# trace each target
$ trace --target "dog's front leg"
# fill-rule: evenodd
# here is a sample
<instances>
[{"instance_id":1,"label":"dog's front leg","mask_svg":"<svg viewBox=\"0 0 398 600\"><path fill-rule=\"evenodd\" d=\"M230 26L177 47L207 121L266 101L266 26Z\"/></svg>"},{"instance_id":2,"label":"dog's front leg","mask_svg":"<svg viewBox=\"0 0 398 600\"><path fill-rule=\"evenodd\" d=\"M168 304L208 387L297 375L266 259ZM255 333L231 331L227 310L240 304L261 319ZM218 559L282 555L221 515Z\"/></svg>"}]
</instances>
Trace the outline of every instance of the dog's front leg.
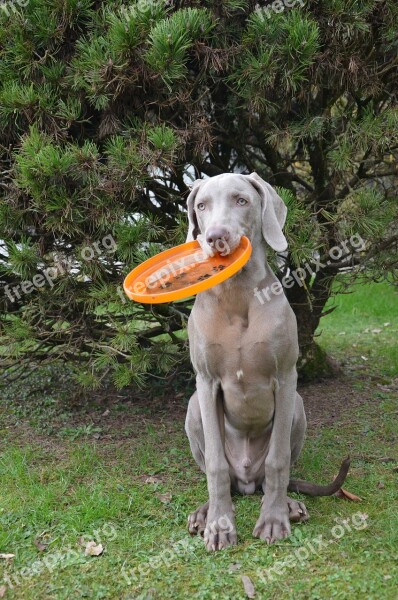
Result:
<instances>
[{"instance_id":1,"label":"dog's front leg","mask_svg":"<svg viewBox=\"0 0 398 600\"><path fill-rule=\"evenodd\" d=\"M260 515L253 532L254 536L262 539L269 543L287 537L290 533L289 513L287 501L287 489L289 481L291 453L291 433L294 411L294 402L296 393L297 375L295 370L284 377L280 376L274 392L275 402L275 408L272 432L268 451L265 461L265 486Z\"/></svg>"},{"instance_id":2,"label":"dog's front leg","mask_svg":"<svg viewBox=\"0 0 398 600\"><path fill-rule=\"evenodd\" d=\"M220 419L224 417L218 404L221 400L218 391L218 384L198 374L197 379L197 392L203 426L205 449L205 461L209 500L209 505L204 536L205 545L208 550L218 550L237 543L236 531L233 506L231 497L229 467L226 459Z\"/></svg>"}]
</instances>

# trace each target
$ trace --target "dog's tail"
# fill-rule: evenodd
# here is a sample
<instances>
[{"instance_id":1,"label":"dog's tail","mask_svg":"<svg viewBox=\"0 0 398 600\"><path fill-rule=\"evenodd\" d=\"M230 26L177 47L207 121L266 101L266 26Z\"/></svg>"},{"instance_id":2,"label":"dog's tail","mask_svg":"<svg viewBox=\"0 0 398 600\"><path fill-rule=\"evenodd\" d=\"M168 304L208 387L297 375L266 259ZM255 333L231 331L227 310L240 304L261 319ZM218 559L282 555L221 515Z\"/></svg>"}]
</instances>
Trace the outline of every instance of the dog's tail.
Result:
<instances>
[{"instance_id":1,"label":"dog's tail","mask_svg":"<svg viewBox=\"0 0 398 600\"><path fill-rule=\"evenodd\" d=\"M288 491L293 492L302 493L311 496L328 496L332 495L339 490L342 486L348 473L350 462L350 456L344 459L341 465L340 470L336 478L328 485L321 485L303 480L289 480Z\"/></svg>"}]
</instances>

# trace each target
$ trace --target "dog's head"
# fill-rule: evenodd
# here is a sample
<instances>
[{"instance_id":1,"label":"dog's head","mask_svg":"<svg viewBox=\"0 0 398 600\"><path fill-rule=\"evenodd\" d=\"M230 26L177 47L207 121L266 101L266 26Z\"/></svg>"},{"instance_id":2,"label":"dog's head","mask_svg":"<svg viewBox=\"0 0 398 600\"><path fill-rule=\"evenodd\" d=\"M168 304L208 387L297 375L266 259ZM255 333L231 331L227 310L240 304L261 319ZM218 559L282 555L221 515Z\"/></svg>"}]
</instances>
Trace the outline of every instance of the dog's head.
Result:
<instances>
[{"instance_id":1,"label":"dog's head","mask_svg":"<svg viewBox=\"0 0 398 600\"><path fill-rule=\"evenodd\" d=\"M249 175L231 174L223 174L204 180L196 180L187 201L188 207L189 227L187 241L198 239L207 254L212 255L217 251L224 255L232 253L239 244L241 238L244 234L253 242L261 235L270 247L279 252L287 249L287 242L282 230L286 217L287 209L283 201L273 188L255 173Z\"/></svg>"}]
</instances>

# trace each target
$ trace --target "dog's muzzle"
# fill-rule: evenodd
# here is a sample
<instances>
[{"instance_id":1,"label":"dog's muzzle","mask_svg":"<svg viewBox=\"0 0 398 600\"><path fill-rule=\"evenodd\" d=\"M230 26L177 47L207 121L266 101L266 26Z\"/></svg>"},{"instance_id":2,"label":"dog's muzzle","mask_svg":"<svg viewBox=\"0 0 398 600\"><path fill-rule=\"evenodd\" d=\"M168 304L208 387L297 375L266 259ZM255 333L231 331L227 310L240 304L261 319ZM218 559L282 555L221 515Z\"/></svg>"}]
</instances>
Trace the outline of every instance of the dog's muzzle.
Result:
<instances>
[{"instance_id":1,"label":"dog's muzzle","mask_svg":"<svg viewBox=\"0 0 398 600\"><path fill-rule=\"evenodd\" d=\"M231 235L230 230L225 227L221 226L213 226L208 228L206 232L205 240L208 245L214 252L218 252L222 256L226 256L232 253L236 248L239 244L241 236L237 235Z\"/></svg>"}]
</instances>

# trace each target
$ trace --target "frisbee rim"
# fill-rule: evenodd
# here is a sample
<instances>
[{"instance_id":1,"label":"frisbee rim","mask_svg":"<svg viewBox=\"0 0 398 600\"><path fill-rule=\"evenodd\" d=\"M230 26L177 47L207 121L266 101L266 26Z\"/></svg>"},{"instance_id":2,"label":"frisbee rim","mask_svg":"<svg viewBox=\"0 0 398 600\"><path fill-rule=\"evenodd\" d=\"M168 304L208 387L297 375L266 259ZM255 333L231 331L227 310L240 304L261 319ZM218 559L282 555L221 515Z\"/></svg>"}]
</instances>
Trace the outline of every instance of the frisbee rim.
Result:
<instances>
[{"instance_id":1,"label":"frisbee rim","mask_svg":"<svg viewBox=\"0 0 398 600\"><path fill-rule=\"evenodd\" d=\"M125 278L123 284L123 288L127 296L132 300L146 304L157 304L181 300L194 296L199 293L207 290L227 280L235 274L247 263L251 256L252 252L252 246L249 239L245 236L242 236L239 245L234 252L243 245L243 251L238 258L219 272L202 281L194 283L174 291L166 291L153 294L133 292L131 288L134 284L139 283L139 276L153 266L157 265L158 269L161 269L165 261L172 256L174 259L178 258L178 251L182 250L186 251L190 249L195 250L201 249L199 242L196 240L179 245L163 251L156 255L148 259L133 269Z\"/></svg>"}]
</instances>

